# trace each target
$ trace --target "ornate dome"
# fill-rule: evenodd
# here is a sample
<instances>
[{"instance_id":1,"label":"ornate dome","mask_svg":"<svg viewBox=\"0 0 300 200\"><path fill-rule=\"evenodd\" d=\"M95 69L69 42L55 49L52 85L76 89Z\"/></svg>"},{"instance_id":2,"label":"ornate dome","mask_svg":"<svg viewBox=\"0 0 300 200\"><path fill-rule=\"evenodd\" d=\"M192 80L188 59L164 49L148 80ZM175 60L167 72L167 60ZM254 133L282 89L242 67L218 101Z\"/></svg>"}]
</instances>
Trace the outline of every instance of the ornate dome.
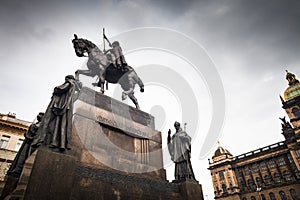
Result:
<instances>
[{"instance_id":1,"label":"ornate dome","mask_svg":"<svg viewBox=\"0 0 300 200\"><path fill-rule=\"evenodd\" d=\"M289 87L285 90L284 95L284 100L287 101L288 101L298 96L300 96L300 84L299 80L297 80L295 75L291 73L286 70L287 74L286 75L286 79L287 79L289 83Z\"/></svg>"},{"instance_id":2,"label":"ornate dome","mask_svg":"<svg viewBox=\"0 0 300 200\"><path fill-rule=\"evenodd\" d=\"M212 157L213 160L216 161L222 160L228 158L232 158L233 156L229 151L221 146L220 145L219 141L218 144L218 149L215 151L213 156Z\"/></svg>"},{"instance_id":3,"label":"ornate dome","mask_svg":"<svg viewBox=\"0 0 300 200\"><path fill-rule=\"evenodd\" d=\"M219 146L217 150L215 152L213 156L213 158L216 157L226 154L232 156L232 154L226 149L220 146Z\"/></svg>"}]
</instances>

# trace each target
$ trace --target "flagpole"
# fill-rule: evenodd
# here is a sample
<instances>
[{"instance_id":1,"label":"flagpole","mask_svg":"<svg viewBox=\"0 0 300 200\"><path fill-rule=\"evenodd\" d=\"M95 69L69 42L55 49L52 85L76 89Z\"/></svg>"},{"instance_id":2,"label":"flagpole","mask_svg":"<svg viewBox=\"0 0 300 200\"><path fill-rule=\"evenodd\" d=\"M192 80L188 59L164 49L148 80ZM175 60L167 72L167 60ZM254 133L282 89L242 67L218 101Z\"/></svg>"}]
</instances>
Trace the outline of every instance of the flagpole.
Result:
<instances>
[{"instance_id":1,"label":"flagpole","mask_svg":"<svg viewBox=\"0 0 300 200\"><path fill-rule=\"evenodd\" d=\"M105 53L105 36L104 38L105 34L105 28L103 28L103 41L104 51Z\"/></svg>"}]
</instances>

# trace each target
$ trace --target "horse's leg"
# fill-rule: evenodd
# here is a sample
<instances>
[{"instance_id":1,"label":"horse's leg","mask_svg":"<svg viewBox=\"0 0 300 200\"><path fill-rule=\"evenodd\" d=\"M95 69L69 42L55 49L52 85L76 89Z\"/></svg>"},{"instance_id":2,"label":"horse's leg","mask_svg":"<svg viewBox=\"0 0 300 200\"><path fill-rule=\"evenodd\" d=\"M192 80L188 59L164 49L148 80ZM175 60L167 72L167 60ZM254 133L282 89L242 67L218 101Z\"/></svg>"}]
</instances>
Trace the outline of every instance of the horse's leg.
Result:
<instances>
[{"instance_id":1,"label":"horse's leg","mask_svg":"<svg viewBox=\"0 0 300 200\"><path fill-rule=\"evenodd\" d=\"M140 108L137 100L133 93L131 93L128 95L129 97L135 105L137 109L141 110L140 109Z\"/></svg>"},{"instance_id":2,"label":"horse's leg","mask_svg":"<svg viewBox=\"0 0 300 200\"><path fill-rule=\"evenodd\" d=\"M135 71L133 71L129 74L129 78L131 78L139 85L141 93L142 92L144 92L144 85L142 81L139 77Z\"/></svg>"},{"instance_id":3,"label":"horse's leg","mask_svg":"<svg viewBox=\"0 0 300 200\"><path fill-rule=\"evenodd\" d=\"M134 87L131 87L129 90L125 91L122 92L122 100L125 100L127 96L130 98L135 105L137 109L140 109L138 102L135 96L134 95Z\"/></svg>"},{"instance_id":4,"label":"horse's leg","mask_svg":"<svg viewBox=\"0 0 300 200\"><path fill-rule=\"evenodd\" d=\"M133 88L132 86L129 90L125 91L122 92L122 100L124 100L128 97L126 96L131 96L129 95L133 94L134 89Z\"/></svg>"},{"instance_id":5,"label":"horse's leg","mask_svg":"<svg viewBox=\"0 0 300 200\"><path fill-rule=\"evenodd\" d=\"M88 76L93 77L96 75L92 70L77 70L75 73L75 79L79 80L79 76L80 74Z\"/></svg>"},{"instance_id":6,"label":"horse's leg","mask_svg":"<svg viewBox=\"0 0 300 200\"><path fill-rule=\"evenodd\" d=\"M99 75L99 82L98 86L100 83L101 90L102 95L104 92L104 88L105 78L104 73L103 73Z\"/></svg>"}]
</instances>

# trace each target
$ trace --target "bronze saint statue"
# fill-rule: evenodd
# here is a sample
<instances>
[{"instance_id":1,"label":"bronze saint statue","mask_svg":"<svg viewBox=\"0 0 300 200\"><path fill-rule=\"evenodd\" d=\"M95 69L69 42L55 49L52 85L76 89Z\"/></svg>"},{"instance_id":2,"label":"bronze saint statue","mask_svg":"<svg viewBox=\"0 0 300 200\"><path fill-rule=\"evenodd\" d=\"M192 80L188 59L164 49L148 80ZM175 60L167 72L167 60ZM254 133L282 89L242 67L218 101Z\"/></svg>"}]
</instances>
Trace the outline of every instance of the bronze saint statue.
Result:
<instances>
[{"instance_id":1,"label":"bronze saint statue","mask_svg":"<svg viewBox=\"0 0 300 200\"><path fill-rule=\"evenodd\" d=\"M25 138L14 160L7 173L8 176L20 177L25 161L31 154L32 153L31 148L31 144L33 140L34 137L36 137L38 128L39 128L40 124L41 121L44 115L44 113L40 112L37 116L37 122L30 125L28 129L25 133L24 136Z\"/></svg>"},{"instance_id":2,"label":"bronze saint statue","mask_svg":"<svg viewBox=\"0 0 300 200\"><path fill-rule=\"evenodd\" d=\"M52 148L58 149L62 152L67 149L69 149L68 144L71 135L72 127L73 106L74 96L75 91L80 91L81 85L79 81L75 79L73 75L69 75L65 77L65 83L61 85L54 88L53 95L50 104L49 104L42 121L40 127L37 132L37 136L32 143L32 147L36 148L42 145L46 145Z\"/></svg>"},{"instance_id":3,"label":"bronze saint statue","mask_svg":"<svg viewBox=\"0 0 300 200\"><path fill-rule=\"evenodd\" d=\"M181 129L180 124L179 122L175 122L174 125L176 131L174 135L171 137L171 131L169 128L167 141L168 143L168 149L172 160L175 164L175 182L190 181L196 181L193 171L190 159L191 157L191 138L186 132Z\"/></svg>"}]
</instances>

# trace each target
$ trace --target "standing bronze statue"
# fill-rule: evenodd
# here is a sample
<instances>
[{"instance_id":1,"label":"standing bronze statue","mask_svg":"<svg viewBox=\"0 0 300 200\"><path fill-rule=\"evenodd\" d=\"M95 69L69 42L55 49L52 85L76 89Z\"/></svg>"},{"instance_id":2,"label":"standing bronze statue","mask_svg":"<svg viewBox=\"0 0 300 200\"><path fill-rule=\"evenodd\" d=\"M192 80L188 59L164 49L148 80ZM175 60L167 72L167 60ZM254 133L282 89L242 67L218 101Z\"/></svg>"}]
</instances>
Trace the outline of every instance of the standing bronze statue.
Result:
<instances>
[{"instance_id":1,"label":"standing bronze statue","mask_svg":"<svg viewBox=\"0 0 300 200\"><path fill-rule=\"evenodd\" d=\"M50 104L49 104L37 133L37 136L32 143L32 147L37 148L41 145L46 145L51 148L59 149L61 152L67 149L69 149L68 142L70 139L72 128L73 104L75 91L80 91L81 85L79 81L75 79L73 75L69 75L65 77L65 83L61 85L54 88L53 95Z\"/></svg>"},{"instance_id":2,"label":"standing bronze statue","mask_svg":"<svg viewBox=\"0 0 300 200\"><path fill-rule=\"evenodd\" d=\"M174 125L176 131L174 135L171 137L171 131L169 128L167 141L168 143L168 149L172 160L175 164L175 182L190 181L196 181L192 167L190 159L191 157L191 137L184 131L182 129L179 122L175 122Z\"/></svg>"},{"instance_id":3,"label":"standing bronze statue","mask_svg":"<svg viewBox=\"0 0 300 200\"><path fill-rule=\"evenodd\" d=\"M7 173L6 181L0 197L1 200L4 199L14 191L17 186L20 177L25 163L26 159L31 155L32 151L31 145L34 137L36 137L38 128L40 127L41 122L44 115L44 113L40 112L37 116L37 122L31 124L28 129L25 133L24 136L25 138L20 148L11 165Z\"/></svg>"},{"instance_id":4,"label":"standing bronze statue","mask_svg":"<svg viewBox=\"0 0 300 200\"><path fill-rule=\"evenodd\" d=\"M37 132L40 125L40 123L44 115L44 113L40 112L37 116L37 122L34 123L30 125L28 129L25 133L24 136L25 138L14 160L7 173L8 177L9 176L19 177L21 173L26 159L30 156L32 152L31 148L31 144L33 140L37 135Z\"/></svg>"}]
</instances>

